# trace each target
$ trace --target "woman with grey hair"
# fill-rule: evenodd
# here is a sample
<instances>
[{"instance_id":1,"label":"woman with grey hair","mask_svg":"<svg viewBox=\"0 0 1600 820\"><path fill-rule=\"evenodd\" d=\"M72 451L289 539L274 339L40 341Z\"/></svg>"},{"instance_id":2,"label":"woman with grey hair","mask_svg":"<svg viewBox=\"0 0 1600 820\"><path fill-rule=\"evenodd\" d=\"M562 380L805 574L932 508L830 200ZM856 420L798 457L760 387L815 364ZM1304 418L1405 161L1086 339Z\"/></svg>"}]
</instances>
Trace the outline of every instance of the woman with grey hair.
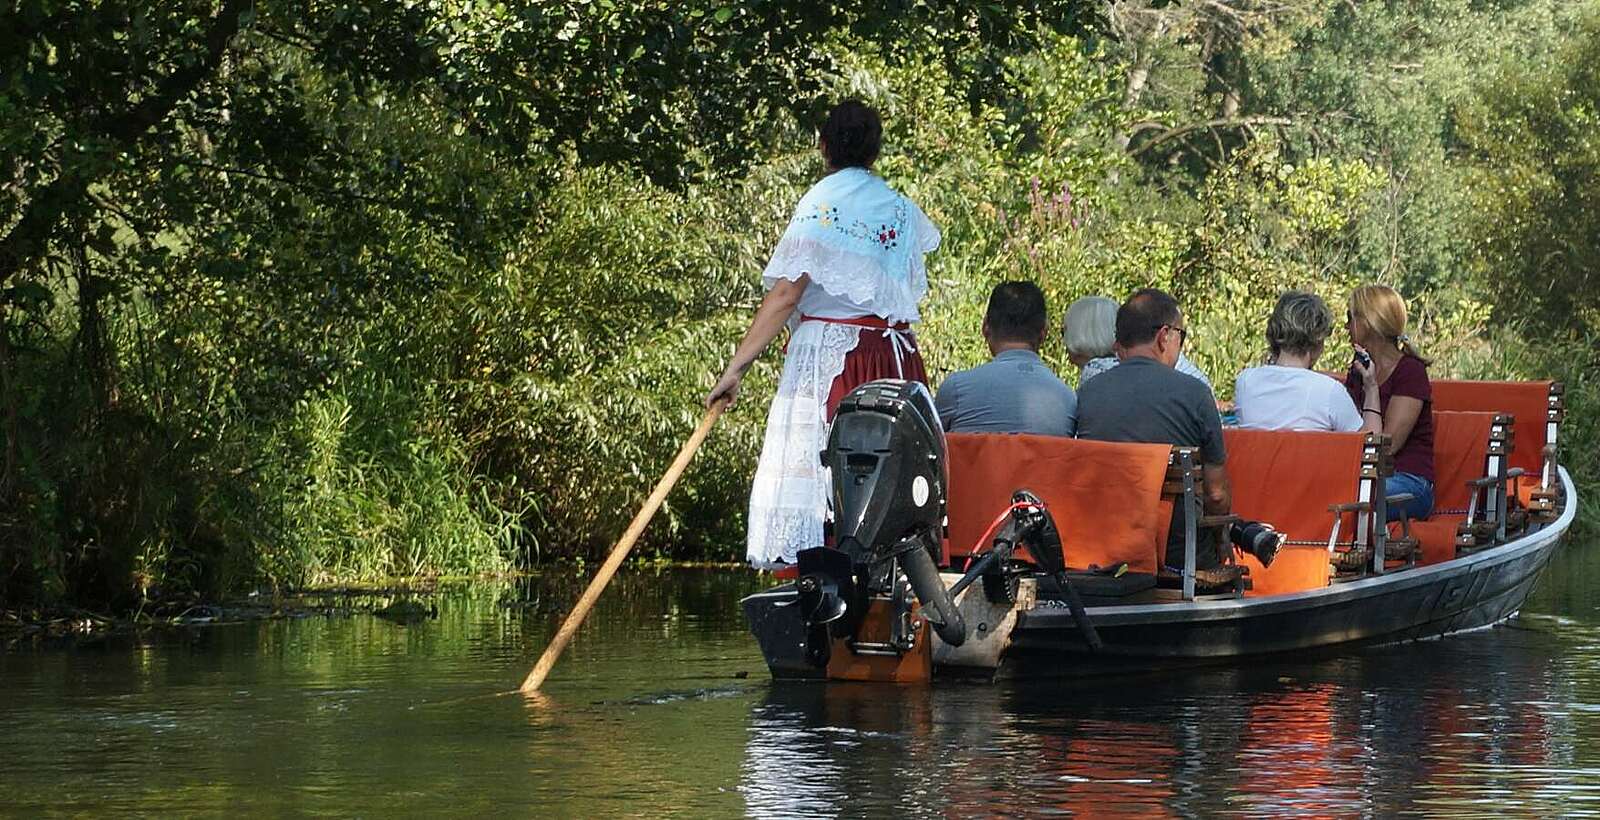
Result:
<instances>
[{"instance_id":1,"label":"woman with grey hair","mask_svg":"<svg viewBox=\"0 0 1600 820\"><path fill-rule=\"evenodd\" d=\"M1116 315L1120 304L1107 296L1087 296L1074 301L1067 309L1063 322L1063 340L1070 362L1080 369L1079 388L1091 378L1118 365L1119 359L1114 350ZM1175 369L1199 380L1214 394L1214 390L1208 378L1193 362L1180 352Z\"/></svg>"},{"instance_id":2,"label":"woman with grey hair","mask_svg":"<svg viewBox=\"0 0 1600 820\"><path fill-rule=\"evenodd\" d=\"M1279 297L1265 330L1269 348L1268 364L1243 370L1236 379L1235 402L1241 428L1377 432L1382 419L1375 415L1369 420L1358 410L1341 382L1314 369L1332 329L1332 315L1323 299L1313 293L1290 290ZM1370 405L1377 405L1378 386L1369 369L1364 389Z\"/></svg>"}]
</instances>

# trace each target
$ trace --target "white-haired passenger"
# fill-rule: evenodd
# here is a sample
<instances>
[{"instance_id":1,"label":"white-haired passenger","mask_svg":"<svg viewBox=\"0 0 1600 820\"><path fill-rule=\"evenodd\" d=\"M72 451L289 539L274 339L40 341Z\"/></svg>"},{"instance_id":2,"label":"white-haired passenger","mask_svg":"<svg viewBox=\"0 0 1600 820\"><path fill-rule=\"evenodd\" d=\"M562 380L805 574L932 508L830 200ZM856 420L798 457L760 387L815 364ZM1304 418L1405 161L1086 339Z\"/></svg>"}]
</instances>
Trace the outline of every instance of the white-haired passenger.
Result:
<instances>
[{"instance_id":1,"label":"white-haired passenger","mask_svg":"<svg viewBox=\"0 0 1600 820\"><path fill-rule=\"evenodd\" d=\"M1091 378L1119 365L1119 358L1115 350L1115 325L1119 304L1107 296L1087 296L1074 301L1069 307L1063 319L1063 340L1070 362L1080 369L1079 389ZM1215 392L1209 379L1187 356L1180 353L1174 368L1179 372L1197 379L1211 392Z\"/></svg>"}]
</instances>

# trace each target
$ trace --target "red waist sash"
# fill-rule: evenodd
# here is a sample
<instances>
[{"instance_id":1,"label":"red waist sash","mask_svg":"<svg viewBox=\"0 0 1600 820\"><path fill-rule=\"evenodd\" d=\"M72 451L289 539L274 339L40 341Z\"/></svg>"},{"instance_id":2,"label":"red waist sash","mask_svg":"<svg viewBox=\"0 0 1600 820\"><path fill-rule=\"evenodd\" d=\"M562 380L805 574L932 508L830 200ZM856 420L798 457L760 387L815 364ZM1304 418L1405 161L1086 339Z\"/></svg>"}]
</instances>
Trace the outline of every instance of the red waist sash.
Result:
<instances>
[{"instance_id":1,"label":"red waist sash","mask_svg":"<svg viewBox=\"0 0 1600 820\"><path fill-rule=\"evenodd\" d=\"M869 316L842 318L819 317L802 313L800 322L814 321L879 329L899 331L910 331L910 324L906 322L899 322L891 325L886 319L878 316Z\"/></svg>"}]
</instances>

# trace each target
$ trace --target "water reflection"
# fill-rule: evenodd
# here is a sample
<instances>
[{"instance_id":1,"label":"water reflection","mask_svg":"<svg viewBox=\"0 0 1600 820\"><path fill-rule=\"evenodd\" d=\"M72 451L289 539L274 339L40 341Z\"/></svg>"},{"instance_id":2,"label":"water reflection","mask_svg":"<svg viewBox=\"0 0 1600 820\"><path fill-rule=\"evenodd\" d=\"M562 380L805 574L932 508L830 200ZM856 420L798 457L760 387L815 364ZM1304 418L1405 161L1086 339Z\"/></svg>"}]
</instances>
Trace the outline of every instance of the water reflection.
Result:
<instances>
[{"instance_id":1,"label":"water reflection","mask_svg":"<svg viewBox=\"0 0 1600 820\"><path fill-rule=\"evenodd\" d=\"M1443 641L1382 648L1309 662L1125 679L1109 683L893 688L840 685L776 685L752 711L741 789L753 816L938 811L957 816L1002 812L1159 816L1227 814L1337 816L1415 812L1473 815L1512 809L1540 815L1572 814L1600 795L1600 778L1580 760L1592 760L1592 705L1579 705L1570 679L1561 674L1560 644L1543 631L1500 629ZM1593 657L1582 659L1588 681L1593 679Z\"/></svg>"},{"instance_id":2,"label":"water reflection","mask_svg":"<svg viewBox=\"0 0 1600 820\"><path fill-rule=\"evenodd\" d=\"M772 684L740 617L736 600L760 583L742 572L630 572L618 578L537 699L494 695L516 685L582 588L583 572L460 589L438 598L438 617L407 626L351 614L108 638L66 647L0 653L0 814L525 814L584 817L615 814L683 817L1055 814L1078 816L1346 815L1578 815L1600 812L1600 577L1600 563L1582 550L1551 572L1538 598L1515 625L1444 640L1274 663L1100 682L904 687Z\"/></svg>"}]
</instances>

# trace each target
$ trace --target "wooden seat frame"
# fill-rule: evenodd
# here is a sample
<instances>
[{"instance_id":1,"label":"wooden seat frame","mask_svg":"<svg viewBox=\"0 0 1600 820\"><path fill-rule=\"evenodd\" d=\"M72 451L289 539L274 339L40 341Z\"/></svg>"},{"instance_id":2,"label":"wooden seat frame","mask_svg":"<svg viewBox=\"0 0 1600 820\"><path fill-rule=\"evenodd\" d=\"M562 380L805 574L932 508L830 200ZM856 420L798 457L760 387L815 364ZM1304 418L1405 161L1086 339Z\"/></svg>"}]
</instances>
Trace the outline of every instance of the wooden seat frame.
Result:
<instances>
[{"instance_id":1,"label":"wooden seat frame","mask_svg":"<svg viewBox=\"0 0 1600 820\"><path fill-rule=\"evenodd\" d=\"M1507 414L1497 414L1494 419L1486 447L1483 476L1467 482L1472 492L1465 520L1458 529L1457 551L1469 550L1491 543L1500 543L1506 541L1510 520L1511 506L1510 499L1514 492L1511 484L1525 474L1523 468L1509 468L1509 457L1514 448L1514 418Z\"/></svg>"},{"instance_id":2,"label":"wooden seat frame","mask_svg":"<svg viewBox=\"0 0 1600 820\"><path fill-rule=\"evenodd\" d=\"M1539 483L1533 491L1528 509L1529 516L1542 523L1553 521L1558 515L1558 501L1561 490L1558 470L1559 432L1565 416L1564 387L1563 382L1552 382L1549 389L1545 420L1545 443L1541 451L1541 467Z\"/></svg>"},{"instance_id":3,"label":"wooden seat frame","mask_svg":"<svg viewBox=\"0 0 1600 820\"><path fill-rule=\"evenodd\" d=\"M1348 580L1353 570L1358 578L1368 573L1382 574L1388 561L1398 558L1410 566L1415 560L1416 544L1407 531L1401 539L1390 539L1386 525L1388 504L1403 499L1399 496L1390 496L1385 491L1386 480L1394 474L1393 456L1389 451L1390 436L1380 433L1367 433L1364 440L1356 501L1328 506L1328 510L1334 517L1328 540L1328 552L1331 576L1337 580L1342 574ZM1340 536L1345 513L1355 513L1355 523L1351 539L1341 543Z\"/></svg>"},{"instance_id":4,"label":"wooden seat frame","mask_svg":"<svg viewBox=\"0 0 1600 820\"><path fill-rule=\"evenodd\" d=\"M1227 536L1226 529L1241 518L1234 514L1204 515L1202 496L1204 485L1203 469L1199 462L1199 449L1194 447L1174 446L1169 457L1167 477L1163 485L1163 497L1169 498L1183 511L1182 520L1184 528L1184 565L1182 569L1182 600L1195 601L1197 593L1197 554L1202 532L1209 534L1224 566L1233 566L1232 550L1221 548ZM1216 589L1221 591L1214 597L1241 597L1248 584L1247 569L1241 567L1237 575L1230 573L1228 579ZM1164 563L1165 542L1157 545L1163 556L1157 567Z\"/></svg>"}]
</instances>

